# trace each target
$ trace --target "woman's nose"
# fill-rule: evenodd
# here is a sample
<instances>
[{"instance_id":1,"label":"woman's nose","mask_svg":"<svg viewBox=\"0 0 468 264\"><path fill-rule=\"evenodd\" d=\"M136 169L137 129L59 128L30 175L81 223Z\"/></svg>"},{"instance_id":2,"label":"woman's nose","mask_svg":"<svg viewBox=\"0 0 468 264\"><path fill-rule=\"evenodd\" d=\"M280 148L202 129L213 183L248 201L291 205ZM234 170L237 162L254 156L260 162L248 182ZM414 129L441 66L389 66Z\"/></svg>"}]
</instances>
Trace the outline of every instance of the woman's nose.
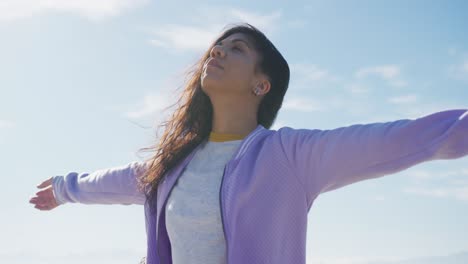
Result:
<instances>
[{"instance_id":1,"label":"woman's nose","mask_svg":"<svg viewBox=\"0 0 468 264\"><path fill-rule=\"evenodd\" d=\"M219 56L222 57L224 56L224 50L220 45L216 45L212 48L211 53L211 57Z\"/></svg>"}]
</instances>

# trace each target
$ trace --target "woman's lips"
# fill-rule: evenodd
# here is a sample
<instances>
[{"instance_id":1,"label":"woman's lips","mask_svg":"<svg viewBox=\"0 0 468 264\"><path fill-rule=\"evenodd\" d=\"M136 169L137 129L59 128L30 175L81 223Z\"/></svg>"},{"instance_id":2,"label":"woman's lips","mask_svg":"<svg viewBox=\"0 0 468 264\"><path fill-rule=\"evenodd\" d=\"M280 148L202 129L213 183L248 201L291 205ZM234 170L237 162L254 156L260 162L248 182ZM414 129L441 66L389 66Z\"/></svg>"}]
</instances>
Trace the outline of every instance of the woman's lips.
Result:
<instances>
[{"instance_id":1,"label":"woman's lips","mask_svg":"<svg viewBox=\"0 0 468 264\"><path fill-rule=\"evenodd\" d=\"M211 59L208 63L207 66L217 67L218 68L223 69L223 68L215 59Z\"/></svg>"}]
</instances>

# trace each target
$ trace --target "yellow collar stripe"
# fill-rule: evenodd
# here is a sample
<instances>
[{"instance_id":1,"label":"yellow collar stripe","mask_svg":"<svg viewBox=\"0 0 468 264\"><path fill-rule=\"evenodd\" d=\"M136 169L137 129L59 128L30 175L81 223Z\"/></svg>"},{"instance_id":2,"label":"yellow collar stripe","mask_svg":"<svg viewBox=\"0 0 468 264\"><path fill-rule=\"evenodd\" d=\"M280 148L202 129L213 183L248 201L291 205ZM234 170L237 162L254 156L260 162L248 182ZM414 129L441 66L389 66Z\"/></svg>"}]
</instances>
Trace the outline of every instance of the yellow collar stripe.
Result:
<instances>
[{"instance_id":1,"label":"yellow collar stripe","mask_svg":"<svg viewBox=\"0 0 468 264\"><path fill-rule=\"evenodd\" d=\"M210 132L209 139L209 141L216 142L221 142L237 140L241 140L246 137L244 135L234 134L218 133L214 132Z\"/></svg>"}]
</instances>

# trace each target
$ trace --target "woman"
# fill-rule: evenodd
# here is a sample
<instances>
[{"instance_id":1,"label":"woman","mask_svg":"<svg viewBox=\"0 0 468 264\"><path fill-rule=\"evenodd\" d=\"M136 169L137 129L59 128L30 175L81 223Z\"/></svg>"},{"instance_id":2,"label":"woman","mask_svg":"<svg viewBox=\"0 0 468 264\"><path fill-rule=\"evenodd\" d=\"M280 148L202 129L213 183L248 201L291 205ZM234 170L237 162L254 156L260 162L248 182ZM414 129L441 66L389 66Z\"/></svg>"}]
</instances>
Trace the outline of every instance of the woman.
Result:
<instances>
[{"instance_id":1,"label":"woman","mask_svg":"<svg viewBox=\"0 0 468 264\"><path fill-rule=\"evenodd\" d=\"M145 162L132 162L123 166L86 173L71 172L64 176L54 176L37 187L43 188L31 201L39 210L50 210L63 203L144 204L147 230L147 263L233 263L305 263L307 214L318 195L356 182L398 172L423 162L438 159L455 159L468 155L468 111L464 109L442 111L413 120L407 119L384 123L360 124L330 130L282 128L278 130L270 130L280 108L289 83L289 68L287 62L265 35L248 23L230 28L221 34L197 64L182 94L180 106L166 124L166 129L159 143L155 147L155 155Z\"/></svg>"}]
</instances>

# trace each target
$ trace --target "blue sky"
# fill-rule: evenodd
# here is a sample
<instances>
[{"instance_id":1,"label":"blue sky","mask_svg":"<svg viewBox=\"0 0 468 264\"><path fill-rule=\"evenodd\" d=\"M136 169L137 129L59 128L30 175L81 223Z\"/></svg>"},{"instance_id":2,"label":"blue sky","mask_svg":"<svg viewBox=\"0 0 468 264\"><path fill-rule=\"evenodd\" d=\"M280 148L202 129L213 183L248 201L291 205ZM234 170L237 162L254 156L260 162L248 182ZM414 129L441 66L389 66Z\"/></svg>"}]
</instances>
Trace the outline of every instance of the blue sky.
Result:
<instances>
[{"instance_id":1,"label":"blue sky","mask_svg":"<svg viewBox=\"0 0 468 264\"><path fill-rule=\"evenodd\" d=\"M284 126L315 129L329 129L359 123L380 122L419 117L438 111L468 107L468 22L466 1L296 1L292 2L248 1L227 2L211 1L153 1L143 0L59 1L6 0L0 3L0 151L5 184L0 196L2 212L0 231L0 262L5 263L136 263L146 252L143 208L139 206L67 204L49 212L35 210L27 201L36 191L36 184L51 176L73 172L89 172L143 159L136 150L154 144L156 124L171 112L161 110L174 102L177 95L174 90L182 85L185 72L229 23L248 22L262 29L286 58L291 68L290 86L274 129ZM317 199L309 214L307 249L308 263L343 264L462 263L468 263L468 157L455 160L434 161L420 164L402 172L358 183L324 194Z\"/></svg>"}]
</instances>

